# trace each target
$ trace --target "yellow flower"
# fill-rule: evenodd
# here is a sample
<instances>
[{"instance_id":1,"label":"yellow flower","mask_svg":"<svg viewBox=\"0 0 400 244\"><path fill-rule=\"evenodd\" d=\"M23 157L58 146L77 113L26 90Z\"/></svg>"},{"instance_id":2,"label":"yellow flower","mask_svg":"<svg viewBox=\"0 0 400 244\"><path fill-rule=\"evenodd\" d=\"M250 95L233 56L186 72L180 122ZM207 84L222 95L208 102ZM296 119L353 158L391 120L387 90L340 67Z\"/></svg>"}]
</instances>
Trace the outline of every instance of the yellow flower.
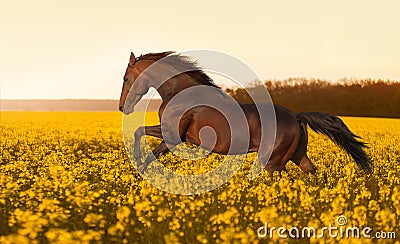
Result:
<instances>
[{"instance_id":1,"label":"yellow flower","mask_svg":"<svg viewBox=\"0 0 400 244\"><path fill-rule=\"evenodd\" d=\"M252 182L247 177L257 155L253 153L246 156L225 156L207 152L187 143L195 155L204 158L197 160L182 159L172 153L162 156L159 161L169 169L182 174L201 174L216 168L225 159L235 166L244 161L242 166L231 179L214 191L192 196L182 196L163 192L141 177L136 171L127 155L121 131L121 115L116 113L10 112L0 112L1 119L0 190L0 206L2 217L0 224L0 243L110 243L171 242L229 243L288 242L275 235L270 239L259 239L256 230L266 222L271 227L311 226L317 229L330 224L337 226L336 220L339 215L347 216L348 225L370 226L377 230L400 232L400 165L394 162L400 162L400 133L400 119L352 118L343 118L351 130L360 135L369 143L370 148L366 149L374 165L374 174L367 175L339 148L322 136L310 131L307 154L318 168L315 176L304 175L293 162L288 164L287 172L277 173L271 178L265 170ZM186 182L170 182L167 176L156 179L159 184L174 183L173 188L182 187ZM220 176L203 183L199 188L218 182L224 182L226 171ZM340 240L325 237L321 239L310 239L311 243L325 242L332 243ZM145 114L151 124L158 124L158 113ZM160 139L145 137L153 148L160 143ZM183 156L189 154L183 147L179 147ZM149 173L158 168L149 165Z\"/></svg>"}]
</instances>

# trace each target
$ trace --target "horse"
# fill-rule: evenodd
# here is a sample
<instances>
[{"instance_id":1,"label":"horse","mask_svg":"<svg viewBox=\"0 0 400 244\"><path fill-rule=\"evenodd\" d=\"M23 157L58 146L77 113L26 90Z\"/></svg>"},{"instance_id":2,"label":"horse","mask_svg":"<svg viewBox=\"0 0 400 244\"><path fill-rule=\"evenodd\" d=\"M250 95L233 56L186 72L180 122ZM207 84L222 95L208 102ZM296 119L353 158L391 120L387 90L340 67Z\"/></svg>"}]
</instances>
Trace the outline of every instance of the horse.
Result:
<instances>
[{"instance_id":1,"label":"horse","mask_svg":"<svg viewBox=\"0 0 400 244\"><path fill-rule=\"evenodd\" d=\"M219 87L213 81L202 69L197 63L186 56L173 52L150 53L137 57L131 52L129 62L123 77L123 85L119 102L119 110L125 114L129 114L134 111L134 107L148 91L150 87L154 87L163 99L158 112L161 124L152 126L140 126L134 133L134 157L139 165L138 170L142 173L149 164L181 142L188 142L205 148L215 153L224 154L242 154L257 152L257 157L271 176L276 171L286 170L286 165L289 160L293 162L306 174L310 173L315 174L317 169L306 154L308 141L307 125L316 132L324 134L340 147L345 150L366 173L372 173L372 165L369 158L364 150L367 146L364 142L356 139L362 139L353 133L349 129L341 119L333 115L317 112L302 112L297 114L281 106L274 104L276 120L276 132L274 145L261 145L260 117L254 104L239 104L240 108L244 114L248 127L248 137L247 143L239 143L232 149L230 142L241 139L231 137L228 123L221 113L214 108L206 106L195 106L184 111L183 115L177 117L174 112L180 105L179 103L171 108L167 107L169 103L179 93L187 89L199 86L204 86L212 88L206 94L219 99L217 103L228 105L236 101L229 100L230 96ZM145 135L164 139L143 162L141 163L140 138ZM164 138L170 127L178 127L175 135ZM157 61L157 69L147 73L143 72ZM213 129L214 133L206 133L201 136L201 130L205 128ZM213 143L201 143L204 138L213 137ZM273 151L269 155L265 153L266 147L270 147ZM156 81L165 79L161 85ZM171 72L172 76L164 75Z\"/></svg>"}]
</instances>

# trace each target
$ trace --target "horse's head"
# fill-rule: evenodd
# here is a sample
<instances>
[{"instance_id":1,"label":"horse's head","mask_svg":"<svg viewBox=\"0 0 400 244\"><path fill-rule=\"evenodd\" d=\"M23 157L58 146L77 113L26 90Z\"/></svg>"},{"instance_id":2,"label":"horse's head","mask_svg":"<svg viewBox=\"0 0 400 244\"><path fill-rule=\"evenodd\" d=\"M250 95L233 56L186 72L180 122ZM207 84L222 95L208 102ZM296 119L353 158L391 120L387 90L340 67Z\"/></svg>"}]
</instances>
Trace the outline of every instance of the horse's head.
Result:
<instances>
[{"instance_id":1,"label":"horse's head","mask_svg":"<svg viewBox=\"0 0 400 244\"><path fill-rule=\"evenodd\" d=\"M125 114L129 114L134 111L134 107L148 91L150 87L156 88L165 103L165 99L169 99L184 89L192 86L203 85L212 86L219 89L212 81L212 79L197 66L196 62L192 62L189 57L180 55L170 51L165 52L146 54L137 58L131 52L130 60L124 76L124 82L120 98L119 109Z\"/></svg>"},{"instance_id":2,"label":"horse's head","mask_svg":"<svg viewBox=\"0 0 400 244\"><path fill-rule=\"evenodd\" d=\"M143 95L147 93L149 89L148 79L147 79L145 74L141 74L148 64L145 64L145 62L138 62L133 53L131 52L129 63L126 70L125 74L123 78L123 85L120 98L119 106L119 110L125 114L131 114L134 110L134 106L139 102Z\"/></svg>"}]
</instances>

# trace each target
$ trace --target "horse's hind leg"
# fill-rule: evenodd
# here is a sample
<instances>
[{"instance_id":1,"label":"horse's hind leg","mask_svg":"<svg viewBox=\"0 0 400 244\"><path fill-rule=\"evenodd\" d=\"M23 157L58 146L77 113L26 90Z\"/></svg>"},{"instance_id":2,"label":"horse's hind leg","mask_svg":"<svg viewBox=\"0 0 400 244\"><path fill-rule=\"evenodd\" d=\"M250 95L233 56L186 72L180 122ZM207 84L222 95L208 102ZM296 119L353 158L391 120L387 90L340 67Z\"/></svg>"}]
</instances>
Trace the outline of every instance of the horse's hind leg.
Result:
<instances>
[{"instance_id":1,"label":"horse's hind leg","mask_svg":"<svg viewBox=\"0 0 400 244\"><path fill-rule=\"evenodd\" d=\"M295 162L300 168L303 172L307 174L310 173L315 174L317 169L316 166L314 166L306 154L304 154L304 155L298 163Z\"/></svg>"},{"instance_id":2,"label":"horse's hind leg","mask_svg":"<svg viewBox=\"0 0 400 244\"><path fill-rule=\"evenodd\" d=\"M265 168L269 173L271 177L272 177L275 171L279 172L286 171L285 164L280 160L269 160Z\"/></svg>"},{"instance_id":3,"label":"horse's hind leg","mask_svg":"<svg viewBox=\"0 0 400 244\"><path fill-rule=\"evenodd\" d=\"M315 173L317 169L312 163L306 154L308 139L308 134L305 125L301 122L300 126L301 130L299 145L298 144L297 148L293 154L290 159L297 165L298 165L303 172L307 174L310 173L314 174Z\"/></svg>"},{"instance_id":4,"label":"horse's hind leg","mask_svg":"<svg viewBox=\"0 0 400 244\"><path fill-rule=\"evenodd\" d=\"M261 154L261 155L258 156L259 161L264 165L265 165L265 168L269 173L272 178L274 172L277 171L279 172L284 171L286 170L285 166L285 162L282 161L282 159L283 155L279 154L280 153L273 152L271 156L268 161L267 163L266 158L266 156Z\"/></svg>"}]
</instances>

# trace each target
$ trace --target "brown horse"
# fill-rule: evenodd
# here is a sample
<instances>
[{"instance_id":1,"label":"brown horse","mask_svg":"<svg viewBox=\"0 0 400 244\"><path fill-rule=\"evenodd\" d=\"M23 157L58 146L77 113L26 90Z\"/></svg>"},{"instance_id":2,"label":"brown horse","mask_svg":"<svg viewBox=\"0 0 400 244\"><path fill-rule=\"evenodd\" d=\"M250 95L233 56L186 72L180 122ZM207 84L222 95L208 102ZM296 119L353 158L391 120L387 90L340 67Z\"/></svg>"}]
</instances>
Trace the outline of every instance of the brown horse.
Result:
<instances>
[{"instance_id":1,"label":"brown horse","mask_svg":"<svg viewBox=\"0 0 400 244\"><path fill-rule=\"evenodd\" d=\"M259 160L272 175L274 171L282 171L289 160L293 161L304 173L315 173L316 169L306 154L308 139L306 124L315 131L324 134L351 155L357 164L368 173L372 173L371 164L363 148L366 144L355 139L359 136L355 136L339 118L328 114L313 112L305 112L296 114L278 105L274 105L276 121L275 145L260 145L262 138L265 134L260 131L260 117L255 104L240 104L240 109L244 116L248 130L239 128L243 128L239 121L235 129L229 129L230 125L223 114L218 109L196 103L196 97L205 97L224 107L235 109L231 104L236 103L207 76L195 62L190 61L188 57L170 52L161 53L150 53L136 58L132 52L129 63L123 78L124 81L120 99L119 110L126 114L133 112L135 106L150 87L155 87L162 98L162 103L159 110L160 125L139 127L135 132L134 155L137 162L141 164L140 138L145 135L164 139L146 159L139 169L143 172L151 162L181 142L189 142L220 154L244 154L250 152L257 152ZM190 95L189 100L176 100L172 106L168 105L178 93L197 86L205 86L211 88L200 94L197 92ZM157 67L151 72L145 72L146 69L157 62ZM191 107L180 108L193 99ZM172 132L172 127L177 127L176 132ZM232 136L233 130L237 136ZM244 120L238 117L237 121ZM164 81L161 85L159 81ZM265 152L271 150L269 154Z\"/></svg>"}]
</instances>

